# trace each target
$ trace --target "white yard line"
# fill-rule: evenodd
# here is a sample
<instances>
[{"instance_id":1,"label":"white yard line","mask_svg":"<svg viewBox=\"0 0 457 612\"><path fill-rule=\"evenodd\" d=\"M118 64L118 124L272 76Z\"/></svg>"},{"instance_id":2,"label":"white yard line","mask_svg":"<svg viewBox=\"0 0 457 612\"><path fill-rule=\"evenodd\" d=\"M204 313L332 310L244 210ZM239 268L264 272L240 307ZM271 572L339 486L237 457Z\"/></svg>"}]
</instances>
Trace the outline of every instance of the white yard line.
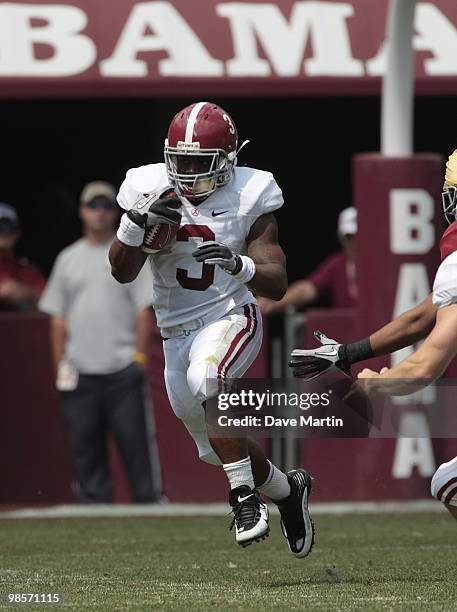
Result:
<instances>
[{"instance_id":1,"label":"white yard line","mask_svg":"<svg viewBox=\"0 0 457 612\"><path fill-rule=\"evenodd\" d=\"M85 505L61 505L43 508L27 508L5 511L0 511L0 519L77 518L88 518L147 517L223 516L228 514L230 510L228 504L222 503L199 504L193 503L164 503L162 504L121 504L105 505L101 504ZM445 511L444 507L439 502L432 500L413 500L409 501L355 502L342 502L309 504L312 515L338 515L359 513L395 513L438 512ZM278 513L276 508L273 504L270 508L273 514Z\"/></svg>"}]
</instances>

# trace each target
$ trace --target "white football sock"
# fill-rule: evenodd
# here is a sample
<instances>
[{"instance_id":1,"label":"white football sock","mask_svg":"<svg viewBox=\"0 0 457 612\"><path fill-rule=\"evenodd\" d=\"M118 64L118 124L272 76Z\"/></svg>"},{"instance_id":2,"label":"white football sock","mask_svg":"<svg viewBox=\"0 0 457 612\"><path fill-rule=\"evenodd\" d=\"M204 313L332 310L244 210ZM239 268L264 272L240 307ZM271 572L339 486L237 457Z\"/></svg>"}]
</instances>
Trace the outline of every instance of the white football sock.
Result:
<instances>
[{"instance_id":1,"label":"white football sock","mask_svg":"<svg viewBox=\"0 0 457 612\"><path fill-rule=\"evenodd\" d=\"M269 476L263 484L257 487L259 491L266 495L276 502L289 496L291 491L290 485L288 481L287 476L269 461L270 469Z\"/></svg>"},{"instance_id":2,"label":"white football sock","mask_svg":"<svg viewBox=\"0 0 457 612\"><path fill-rule=\"evenodd\" d=\"M223 464L223 468L229 480L231 490L243 485L248 486L252 489L254 489L254 481L252 473L251 461L249 456L244 459L233 463Z\"/></svg>"}]
</instances>

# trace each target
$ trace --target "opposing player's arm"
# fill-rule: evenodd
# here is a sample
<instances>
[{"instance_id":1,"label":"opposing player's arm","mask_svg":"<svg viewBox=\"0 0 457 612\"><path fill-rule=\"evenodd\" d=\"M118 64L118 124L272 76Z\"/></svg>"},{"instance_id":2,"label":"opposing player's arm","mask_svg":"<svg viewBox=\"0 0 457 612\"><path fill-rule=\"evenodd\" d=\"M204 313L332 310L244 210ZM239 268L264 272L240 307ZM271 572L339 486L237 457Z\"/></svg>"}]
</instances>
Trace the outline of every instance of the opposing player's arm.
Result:
<instances>
[{"instance_id":1,"label":"opposing player's arm","mask_svg":"<svg viewBox=\"0 0 457 612\"><path fill-rule=\"evenodd\" d=\"M292 352L289 366L293 368L294 376L299 377L305 376L309 377L318 375L331 367L335 366L345 371L349 371L352 364L369 359L373 357L388 354L415 343L426 337L435 324L437 308L432 301L431 293L422 303L404 313L368 337L358 341L346 344L341 344L328 338L320 332L315 332L315 336L324 346L313 349L297 349ZM328 342L332 343L331 348L327 346Z\"/></svg>"},{"instance_id":2,"label":"opposing player's arm","mask_svg":"<svg viewBox=\"0 0 457 612\"><path fill-rule=\"evenodd\" d=\"M437 308L432 301L432 293L424 301L399 316L371 335L369 339L374 356L379 356L388 354L415 343L427 336L433 328L436 318Z\"/></svg>"},{"instance_id":3,"label":"opposing player's arm","mask_svg":"<svg viewBox=\"0 0 457 612\"><path fill-rule=\"evenodd\" d=\"M402 394L411 392L411 385L404 381L411 379L419 380L419 384L413 390L425 386L442 375L457 352L457 304L453 304L438 310L436 318L436 323L432 331L419 349L392 369L385 368L380 375L367 369L358 374L360 379L371 379L369 386L370 390L374 389L383 393Z\"/></svg>"},{"instance_id":4,"label":"opposing player's arm","mask_svg":"<svg viewBox=\"0 0 457 612\"><path fill-rule=\"evenodd\" d=\"M260 296L266 297L279 301L285 294L288 285L286 269L286 258L283 251L278 242L278 226L273 214L266 214L259 217L252 226L247 239L247 254L255 263L255 273L248 285L251 290Z\"/></svg>"},{"instance_id":5,"label":"opposing player's arm","mask_svg":"<svg viewBox=\"0 0 457 612\"><path fill-rule=\"evenodd\" d=\"M136 279L147 258L147 253L143 252L140 247L130 246L125 245L116 237L112 242L109 253L109 259L111 266L111 272L113 277L120 283L129 283Z\"/></svg>"}]
</instances>

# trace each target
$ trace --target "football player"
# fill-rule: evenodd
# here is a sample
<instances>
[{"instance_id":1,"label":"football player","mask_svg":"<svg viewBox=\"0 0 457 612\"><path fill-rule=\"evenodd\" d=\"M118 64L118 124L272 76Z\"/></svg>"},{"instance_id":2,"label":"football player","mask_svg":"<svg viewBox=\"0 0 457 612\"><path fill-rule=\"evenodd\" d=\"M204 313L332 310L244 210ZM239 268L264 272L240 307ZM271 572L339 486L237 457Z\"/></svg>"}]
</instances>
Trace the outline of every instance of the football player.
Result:
<instances>
[{"instance_id":1,"label":"football player","mask_svg":"<svg viewBox=\"0 0 457 612\"><path fill-rule=\"evenodd\" d=\"M205 421L205 403L212 393L208 381L223 381L243 376L258 354L262 339L262 321L254 294L280 300L287 288L285 256L278 242L278 231L273 212L283 205L282 193L271 173L247 167L235 167L240 148L235 123L226 111L213 103L198 102L179 111L170 123L164 150L165 163L156 163L129 170L119 192L118 202L125 211L110 252L113 276L121 283L131 282L148 258L154 277L152 291L157 321L164 339L165 379L169 399L176 416L181 419L196 443L200 459L209 463L222 465L230 484L229 500L233 510L237 543L244 546L266 537L269 533L268 510L259 492L271 498L278 506L290 550L297 557L305 557L312 548L314 533L308 509L308 499L311 489L311 477L301 468L285 474L269 461L258 444L248 438L219 438ZM175 240L164 249L148 256L141 248L147 227L162 223L180 226ZM155 197L171 184L179 197Z\"/></svg>"},{"instance_id":2,"label":"football player","mask_svg":"<svg viewBox=\"0 0 457 612\"><path fill-rule=\"evenodd\" d=\"M450 225L443 234L440 244L441 262L434 280L433 293L423 303L409 311L368 338L351 344L344 345L328 338L320 332L314 333L323 346L313 350L296 350L292 352L290 364L296 376L312 378L332 369L339 369L348 372L352 363L397 350L426 337L425 341L417 351L392 368L384 368L378 373L366 368L358 374L358 384L366 392L374 391L395 395L411 393L411 379L417 380L414 391L441 376L457 353L457 149L448 159L442 196L445 217ZM450 461L439 466L431 481L431 494L442 502L457 521L457 456Z\"/></svg>"}]
</instances>

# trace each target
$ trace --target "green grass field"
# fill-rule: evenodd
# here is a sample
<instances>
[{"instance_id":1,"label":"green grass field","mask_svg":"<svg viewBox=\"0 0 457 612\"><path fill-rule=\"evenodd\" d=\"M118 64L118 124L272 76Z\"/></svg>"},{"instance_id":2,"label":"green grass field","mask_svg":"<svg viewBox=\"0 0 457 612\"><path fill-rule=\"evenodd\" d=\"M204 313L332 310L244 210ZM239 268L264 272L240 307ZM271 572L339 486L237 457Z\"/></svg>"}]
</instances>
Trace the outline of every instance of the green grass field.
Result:
<instances>
[{"instance_id":1,"label":"green grass field","mask_svg":"<svg viewBox=\"0 0 457 612\"><path fill-rule=\"evenodd\" d=\"M0 592L62 592L65 602L57 607L30 605L14 606L14 610L62 609L111 611L140 610L277 610L457 610L457 573L456 550L457 526L446 513L434 514L395 514L315 517L317 533L315 546L308 559L298 560L290 555L280 532L278 518L273 516L271 536L264 542L242 549L234 543L234 535L227 530L228 518L196 518L16 520L0 520Z\"/></svg>"}]
</instances>

